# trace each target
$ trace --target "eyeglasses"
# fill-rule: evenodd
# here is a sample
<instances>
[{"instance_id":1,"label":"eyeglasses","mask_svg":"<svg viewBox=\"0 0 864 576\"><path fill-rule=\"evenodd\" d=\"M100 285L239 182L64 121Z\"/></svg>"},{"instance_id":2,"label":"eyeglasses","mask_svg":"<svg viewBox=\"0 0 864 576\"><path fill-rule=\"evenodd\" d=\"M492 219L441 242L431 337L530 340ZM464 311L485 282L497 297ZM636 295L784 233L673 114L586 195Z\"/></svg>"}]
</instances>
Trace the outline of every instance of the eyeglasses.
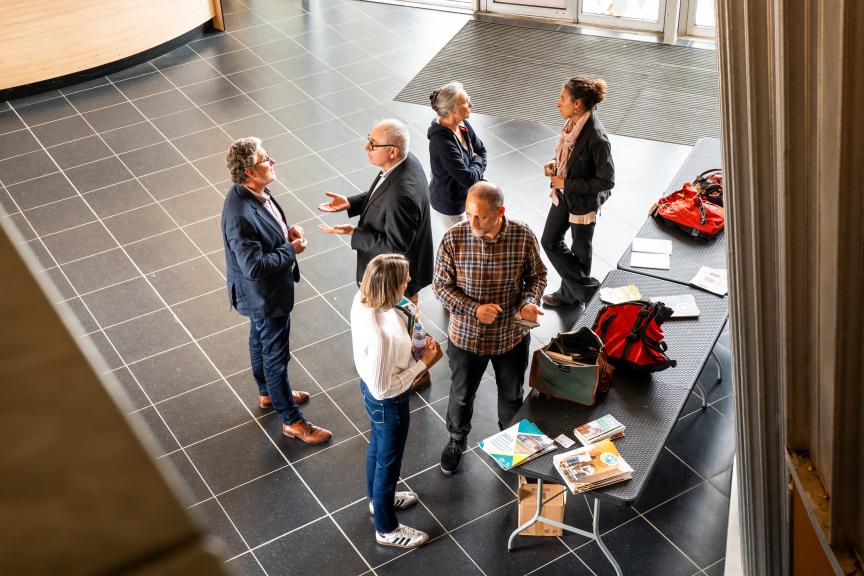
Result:
<instances>
[{"instance_id":1,"label":"eyeglasses","mask_svg":"<svg viewBox=\"0 0 864 576\"><path fill-rule=\"evenodd\" d=\"M266 158L261 161L256 163L253 165L257 166L264 163L268 163L275 164L275 160L269 157L264 157Z\"/></svg>"},{"instance_id":2,"label":"eyeglasses","mask_svg":"<svg viewBox=\"0 0 864 576\"><path fill-rule=\"evenodd\" d=\"M374 150L375 149L381 147L394 147L398 148L398 146L397 145L389 144L376 144L373 139L369 136L367 134L367 142L369 147Z\"/></svg>"}]
</instances>

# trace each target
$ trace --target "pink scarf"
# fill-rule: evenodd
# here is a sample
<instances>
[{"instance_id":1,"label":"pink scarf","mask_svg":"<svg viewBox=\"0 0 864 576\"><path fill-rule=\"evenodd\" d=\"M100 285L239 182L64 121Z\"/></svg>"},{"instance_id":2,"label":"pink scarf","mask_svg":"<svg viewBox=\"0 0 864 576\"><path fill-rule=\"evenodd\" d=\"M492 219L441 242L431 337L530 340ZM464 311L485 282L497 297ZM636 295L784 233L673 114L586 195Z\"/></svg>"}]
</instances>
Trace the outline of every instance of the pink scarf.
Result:
<instances>
[{"instance_id":1,"label":"pink scarf","mask_svg":"<svg viewBox=\"0 0 864 576\"><path fill-rule=\"evenodd\" d=\"M566 177L568 161L574 146L583 128L590 116L591 112L587 110L580 118L575 121L568 119L563 126L556 148L556 176Z\"/></svg>"}]
</instances>

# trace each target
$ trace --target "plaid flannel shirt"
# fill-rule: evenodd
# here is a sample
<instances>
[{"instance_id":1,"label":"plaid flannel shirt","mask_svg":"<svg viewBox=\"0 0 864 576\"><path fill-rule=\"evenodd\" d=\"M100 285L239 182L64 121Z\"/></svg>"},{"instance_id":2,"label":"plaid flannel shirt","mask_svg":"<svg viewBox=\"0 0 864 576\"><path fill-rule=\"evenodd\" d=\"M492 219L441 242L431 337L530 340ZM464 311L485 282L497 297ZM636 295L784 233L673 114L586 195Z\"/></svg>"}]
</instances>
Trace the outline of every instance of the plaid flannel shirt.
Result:
<instances>
[{"instance_id":1,"label":"plaid flannel shirt","mask_svg":"<svg viewBox=\"0 0 864 576\"><path fill-rule=\"evenodd\" d=\"M448 230L443 237L437 255L433 283L433 290L437 298L450 313L449 340L458 347L478 355L489 356L502 354L514 348L524 337L529 330L514 322L515 315L527 303L539 305L546 283L546 268L539 255L537 239L527 224L504 218L502 229L494 240L486 240L473 235L468 221L461 223ZM492 324L482 324L476 318L475 314L479 306L488 303L498 304L503 310Z\"/></svg>"}]
</instances>

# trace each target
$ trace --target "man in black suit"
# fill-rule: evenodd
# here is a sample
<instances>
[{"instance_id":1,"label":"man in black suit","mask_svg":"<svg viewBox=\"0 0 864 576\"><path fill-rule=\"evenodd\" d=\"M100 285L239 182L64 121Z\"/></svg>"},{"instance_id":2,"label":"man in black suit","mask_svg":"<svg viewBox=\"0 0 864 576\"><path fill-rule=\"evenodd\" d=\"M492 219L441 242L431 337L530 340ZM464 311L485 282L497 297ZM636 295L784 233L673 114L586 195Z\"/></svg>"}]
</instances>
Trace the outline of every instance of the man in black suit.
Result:
<instances>
[{"instance_id":1,"label":"man in black suit","mask_svg":"<svg viewBox=\"0 0 864 576\"><path fill-rule=\"evenodd\" d=\"M267 185L275 179L274 160L268 157L258 138L242 138L231 145L225 158L233 183L225 199L221 223L225 251L227 284L230 305L241 314L250 318L249 348L253 375L259 390L259 406L263 409L272 407L281 417L283 434L310 444L318 444L330 440L332 433L305 420L297 405L309 400L308 392L292 391L287 376L287 363L289 359L290 314L294 304L294 283L300 280L297 255L305 249L307 243L301 227L288 225L283 211L270 194Z\"/></svg>"},{"instance_id":2,"label":"man in black suit","mask_svg":"<svg viewBox=\"0 0 864 576\"><path fill-rule=\"evenodd\" d=\"M389 119L376 124L369 133L365 149L371 163L381 169L368 192L350 197L328 192L329 202L318 205L320 211L335 212L347 210L349 217L360 216L356 226L350 224L331 226L320 224L319 228L326 233L351 235L351 247L357 252L356 279L359 285L367 264L378 254L395 253L402 254L408 259L410 279L405 295L416 304L418 292L432 282L434 257L430 220L428 181L421 165L415 156L409 152L409 135L407 127L401 121Z\"/></svg>"}]
</instances>

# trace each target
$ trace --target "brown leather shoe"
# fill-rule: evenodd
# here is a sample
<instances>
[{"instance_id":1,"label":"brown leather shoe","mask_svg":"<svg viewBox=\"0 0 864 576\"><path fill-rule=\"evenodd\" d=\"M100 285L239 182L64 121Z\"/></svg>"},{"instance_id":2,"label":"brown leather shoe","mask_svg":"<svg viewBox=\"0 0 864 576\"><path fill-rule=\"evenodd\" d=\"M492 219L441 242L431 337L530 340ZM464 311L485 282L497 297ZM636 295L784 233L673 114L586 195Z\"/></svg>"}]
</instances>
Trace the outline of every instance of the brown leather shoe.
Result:
<instances>
[{"instance_id":1,"label":"brown leather shoe","mask_svg":"<svg viewBox=\"0 0 864 576\"><path fill-rule=\"evenodd\" d=\"M292 391L292 398L295 404L299 405L309 400L310 394L304 391ZM261 410L272 408L272 402L269 396L259 396L258 403Z\"/></svg>"},{"instance_id":2,"label":"brown leather shoe","mask_svg":"<svg viewBox=\"0 0 864 576\"><path fill-rule=\"evenodd\" d=\"M283 435L290 438L295 438L307 444L320 444L329 441L332 437L332 433L328 430L319 427L305 420L301 419L291 424L283 424L282 429Z\"/></svg>"}]
</instances>

